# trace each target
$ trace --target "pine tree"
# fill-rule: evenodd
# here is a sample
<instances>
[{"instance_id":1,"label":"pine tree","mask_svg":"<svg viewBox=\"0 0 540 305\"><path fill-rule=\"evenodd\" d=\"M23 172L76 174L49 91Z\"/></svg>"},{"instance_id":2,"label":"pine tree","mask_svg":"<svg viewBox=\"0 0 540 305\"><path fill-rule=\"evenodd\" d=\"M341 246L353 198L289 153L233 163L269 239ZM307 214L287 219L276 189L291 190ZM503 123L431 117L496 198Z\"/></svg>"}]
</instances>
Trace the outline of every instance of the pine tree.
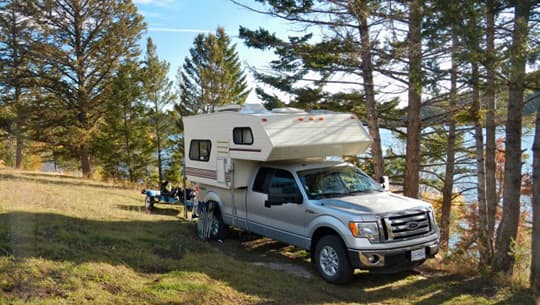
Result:
<instances>
[{"instance_id":1,"label":"pine tree","mask_svg":"<svg viewBox=\"0 0 540 305\"><path fill-rule=\"evenodd\" d=\"M310 29L320 29L326 33L321 42L311 42L312 33L294 37L289 37L288 41L280 39L264 29L252 31L241 26L240 35L248 46L260 49L272 49L279 58L271 63L273 71L269 73L255 73L258 80L293 97L290 106L315 109L320 108L359 113L361 108L362 117L366 118L369 132L374 142L370 149L373 159L373 175L377 179L384 175L384 165L379 128L379 120L382 115L378 112L377 91L373 76L382 69L377 63L381 61L377 54L377 38L371 39L385 21L377 15L384 12L384 6L377 1L345 1L320 2L320 3L300 1L262 1L269 7L262 13L296 23L300 23ZM334 95L325 91L325 86L330 84L347 85L351 88ZM276 103L276 98L259 90L259 96L264 99L271 99ZM232 1L244 7L250 6L238 1ZM360 77L361 81L354 81Z\"/></svg>"},{"instance_id":2,"label":"pine tree","mask_svg":"<svg viewBox=\"0 0 540 305\"><path fill-rule=\"evenodd\" d=\"M41 60L41 79L45 88L56 96L56 100L65 111L67 130L69 137L68 145L77 150L82 170L83 176L90 177L92 173L90 142L100 120L103 116L110 89L110 82L118 68L121 60L133 54L144 25L142 18L137 12L136 8L130 0L37 0L31 2L33 20L39 25L39 32L35 33L39 38L34 50Z\"/></svg>"},{"instance_id":3,"label":"pine tree","mask_svg":"<svg viewBox=\"0 0 540 305\"><path fill-rule=\"evenodd\" d=\"M152 145L148 135L152 133L152 129L147 117L148 110L142 99L142 71L134 61L128 61L121 66L112 84L111 94L107 104L107 110L100 131L92 143L98 159L103 166L105 176L120 179L125 179L131 182L143 181L148 175L147 166L152 160Z\"/></svg>"},{"instance_id":4,"label":"pine tree","mask_svg":"<svg viewBox=\"0 0 540 305\"><path fill-rule=\"evenodd\" d=\"M190 50L190 56L186 57L183 65L178 74L178 81L180 88L180 101L176 108L179 113L183 114L213 111L216 106L233 103L238 104L243 104L249 93L245 75L242 69L236 49L236 45L232 44L230 39L222 27L218 27L215 35L210 33L206 35L201 33L194 39L193 46Z\"/></svg>"},{"instance_id":5,"label":"pine tree","mask_svg":"<svg viewBox=\"0 0 540 305\"><path fill-rule=\"evenodd\" d=\"M164 178L164 168L167 157L166 153L170 135L171 135L173 126L171 117L168 113L168 108L172 106L176 98L172 91L172 81L169 80L167 75L169 71L169 63L159 60L156 51L156 47L150 37L147 41L147 49L144 61L143 94L145 100L149 108L149 116L153 131L153 142L156 155L159 181L162 182Z\"/></svg>"},{"instance_id":6,"label":"pine tree","mask_svg":"<svg viewBox=\"0 0 540 305\"><path fill-rule=\"evenodd\" d=\"M511 242L516 239L519 224L520 210L521 168L521 149L522 115L524 96L525 74L530 16L536 1L528 0L517 0L511 2L514 9L514 26L512 34L512 45L510 49L508 96L509 94L506 128L506 145L503 204L503 216L497 232L495 248L495 253L492 264L492 272L501 272L512 275L515 257L511 253Z\"/></svg>"},{"instance_id":7,"label":"pine tree","mask_svg":"<svg viewBox=\"0 0 540 305\"><path fill-rule=\"evenodd\" d=\"M29 115L30 99L28 93L30 86L29 68L31 59L31 34L33 26L30 20L25 14L25 10L24 1L18 0L4 0L0 2L0 63L1 67L0 80L0 111L4 112L3 118L7 120L4 128L8 135L14 137L16 142L15 163L15 167L19 169L23 167L23 153L27 134Z\"/></svg>"}]
</instances>

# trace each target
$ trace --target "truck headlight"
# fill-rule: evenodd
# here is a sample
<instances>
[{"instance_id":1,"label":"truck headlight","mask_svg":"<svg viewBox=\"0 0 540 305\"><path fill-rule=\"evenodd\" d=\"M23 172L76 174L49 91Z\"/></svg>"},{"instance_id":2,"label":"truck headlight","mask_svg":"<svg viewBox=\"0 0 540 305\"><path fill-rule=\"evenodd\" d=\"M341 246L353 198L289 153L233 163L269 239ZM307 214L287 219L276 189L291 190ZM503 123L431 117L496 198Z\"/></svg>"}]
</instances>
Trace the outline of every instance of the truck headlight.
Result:
<instances>
[{"instance_id":1,"label":"truck headlight","mask_svg":"<svg viewBox=\"0 0 540 305\"><path fill-rule=\"evenodd\" d=\"M349 228L351 232L354 237L362 238L366 238L372 242L379 242L380 238L378 224L375 222L349 222Z\"/></svg>"}]
</instances>

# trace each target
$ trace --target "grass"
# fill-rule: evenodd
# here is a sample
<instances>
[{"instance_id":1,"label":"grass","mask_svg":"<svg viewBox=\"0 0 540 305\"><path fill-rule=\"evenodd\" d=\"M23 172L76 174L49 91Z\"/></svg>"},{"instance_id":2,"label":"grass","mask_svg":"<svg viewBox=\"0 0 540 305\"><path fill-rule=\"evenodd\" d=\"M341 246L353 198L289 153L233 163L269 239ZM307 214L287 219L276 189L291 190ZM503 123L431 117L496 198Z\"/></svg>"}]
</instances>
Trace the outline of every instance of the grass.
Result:
<instances>
[{"instance_id":1,"label":"grass","mask_svg":"<svg viewBox=\"0 0 540 305\"><path fill-rule=\"evenodd\" d=\"M513 288L496 288L479 277L448 274L433 268L425 267L416 271L394 275L378 275L362 272L356 274L353 283L343 286L327 284L314 274L309 278L296 276L284 271L275 270L253 262L286 263L311 271L306 252L268 239L236 233L222 243L202 242L195 238L195 224L181 218L181 207L159 204L154 212L148 214L143 207L143 197L138 190L116 188L111 185L58 175L0 170L0 304L241 304L499 304L535 304L527 291Z\"/></svg>"}]
</instances>

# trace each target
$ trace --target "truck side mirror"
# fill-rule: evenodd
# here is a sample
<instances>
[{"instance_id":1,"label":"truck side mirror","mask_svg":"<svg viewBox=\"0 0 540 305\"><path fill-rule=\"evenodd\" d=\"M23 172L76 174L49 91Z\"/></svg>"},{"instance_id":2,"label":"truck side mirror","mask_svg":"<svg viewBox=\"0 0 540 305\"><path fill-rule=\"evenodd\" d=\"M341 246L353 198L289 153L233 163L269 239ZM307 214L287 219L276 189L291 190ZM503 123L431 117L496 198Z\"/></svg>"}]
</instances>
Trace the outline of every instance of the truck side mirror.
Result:
<instances>
[{"instance_id":1,"label":"truck side mirror","mask_svg":"<svg viewBox=\"0 0 540 305\"><path fill-rule=\"evenodd\" d=\"M268 200L265 201L265 207L269 208L273 205L282 205L286 203L294 203L299 204L303 203L303 197L301 193L297 190L294 192L290 194L284 194L280 191L276 191L276 189L270 188L269 191L268 196Z\"/></svg>"}]
</instances>

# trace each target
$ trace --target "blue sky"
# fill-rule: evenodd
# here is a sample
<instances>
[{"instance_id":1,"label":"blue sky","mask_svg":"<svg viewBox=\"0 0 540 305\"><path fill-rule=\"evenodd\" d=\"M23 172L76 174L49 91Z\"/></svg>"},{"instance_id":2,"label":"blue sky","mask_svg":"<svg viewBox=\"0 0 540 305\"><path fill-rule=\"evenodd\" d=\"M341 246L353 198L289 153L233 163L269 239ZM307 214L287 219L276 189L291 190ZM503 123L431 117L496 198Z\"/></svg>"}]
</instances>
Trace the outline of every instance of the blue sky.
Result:
<instances>
[{"instance_id":1,"label":"blue sky","mask_svg":"<svg viewBox=\"0 0 540 305\"><path fill-rule=\"evenodd\" d=\"M240 7L227 0L134 0L140 13L145 17L148 29L141 41L141 46L144 51L147 37L151 36L157 47L158 55L162 60L168 61L172 66L169 75L174 76L186 57L196 35L201 32L214 32L218 26L223 26L236 44L240 59L244 66L264 67L274 57L270 51L263 51L247 48L237 36L240 24L251 29L262 27L278 34L286 33L289 26L283 21L256 13Z\"/></svg>"}]
</instances>

